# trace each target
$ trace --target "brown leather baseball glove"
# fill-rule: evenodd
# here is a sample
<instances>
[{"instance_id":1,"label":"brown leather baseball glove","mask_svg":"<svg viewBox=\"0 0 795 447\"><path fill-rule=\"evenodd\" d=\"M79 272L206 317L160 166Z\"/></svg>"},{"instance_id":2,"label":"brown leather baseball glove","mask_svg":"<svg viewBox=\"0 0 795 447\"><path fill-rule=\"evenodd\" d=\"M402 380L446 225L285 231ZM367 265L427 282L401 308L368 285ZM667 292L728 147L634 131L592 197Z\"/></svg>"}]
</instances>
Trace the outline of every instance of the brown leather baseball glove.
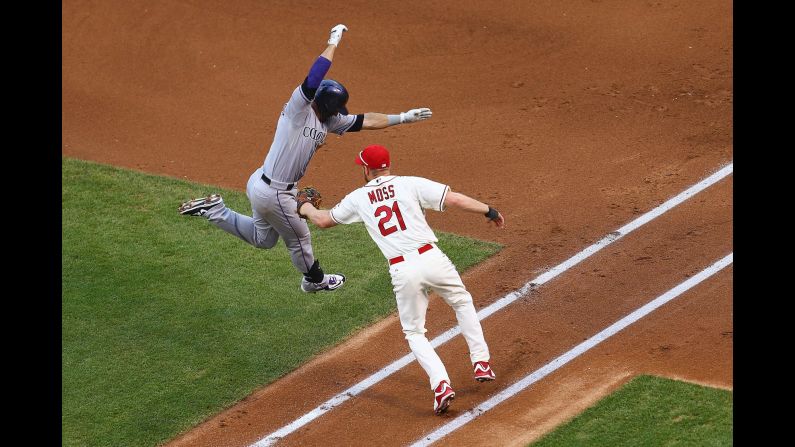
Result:
<instances>
[{"instance_id":1,"label":"brown leather baseball glove","mask_svg":"<svg viewBox=\"0 0 795 447\"><path fill-rule=\"evenodd\" d=\"M306 203L311 203L316 208L320 209L322 202L322 195L317 189L312 186L307 186L298 191L296 195L297 207L297 211L300 217L305 218L301 213L301 206Z\"/></svg>"}]
</instances>

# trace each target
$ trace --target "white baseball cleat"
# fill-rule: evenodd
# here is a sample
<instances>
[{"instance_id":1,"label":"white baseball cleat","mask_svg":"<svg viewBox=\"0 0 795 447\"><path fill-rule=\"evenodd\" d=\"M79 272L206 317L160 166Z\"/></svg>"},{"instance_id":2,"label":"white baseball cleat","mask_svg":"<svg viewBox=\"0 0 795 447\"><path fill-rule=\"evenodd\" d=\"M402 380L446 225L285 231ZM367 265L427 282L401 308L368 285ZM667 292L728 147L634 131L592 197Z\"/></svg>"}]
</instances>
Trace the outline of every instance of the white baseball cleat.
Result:
<instances>
[{"instance_id":1,"label":"white baseball cleat","mask_svg":"<svg viewBox=\"0 0 795 447\"><path fill-rule=\"evenodd\" d=\"M455 398L455 393L446 380L442 380L434 390L435 397L434 398L434 411L437 416L445 412L446 412L451 402Z\"/></svg>"},{"instance_id":2,"label":"white baseball cleat","mask_svg":"<svg viewBox=\"0 0 795 447\"><path fill-rule=\"evenodd\" d=\"M179 213L183 215L198 216L204 216L209 209L220 204L223 204L223 200L221 196L217 194L212 194L206 197L194 199L183 203L179 208Z\"/></svg>"},{"instance_id":3,"label":"white baseball cleat","mask_svg":"<svg viewBox=\"0 0 795 447\"><path fill-rule=\"evenodd\" d=\"M340 274L326 274L321 282L317 283L309 282L306 278L302 278L301 285L301 291L309 293L314 293L320 291L332 291L342 287L346 279L344 275Z\"/></svg>"}]
</instances>

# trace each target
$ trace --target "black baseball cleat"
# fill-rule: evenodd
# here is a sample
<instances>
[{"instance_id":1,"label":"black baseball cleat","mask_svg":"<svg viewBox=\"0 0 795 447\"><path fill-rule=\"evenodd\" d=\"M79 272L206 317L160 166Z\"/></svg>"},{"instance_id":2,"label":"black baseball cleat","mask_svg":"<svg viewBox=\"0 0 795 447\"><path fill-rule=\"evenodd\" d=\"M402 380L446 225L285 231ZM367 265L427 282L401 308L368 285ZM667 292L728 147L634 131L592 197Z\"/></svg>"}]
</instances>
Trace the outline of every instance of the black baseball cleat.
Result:
<instances>
[{"instance_id":1,"label":"black baseball cleat","mask_svg":"<svg viewBox=\"0 0 795 447\"><path fill-rule=\"evenodd\" d=\"M183 215L198 216L204 216L209 209L220 204L223 204L223 200L221 196L217 194L212 194L206 197L194 199L183 203L179 208L179 213Z\"/></svg>"},{"instance_id":2,"label":"black baseball cleat","mask_svg":"<svg viewBox=\"0 0 795 447\"><path fill-rule=\"evenodd\" d=\"M312 293L320 291L332 291L342 287L345 282L345 276L341 274L326 274L321 282L317 283L309 282L306 278L302 278L301 285L301 289L303 292Z\"/></svg>"}]
</instances>

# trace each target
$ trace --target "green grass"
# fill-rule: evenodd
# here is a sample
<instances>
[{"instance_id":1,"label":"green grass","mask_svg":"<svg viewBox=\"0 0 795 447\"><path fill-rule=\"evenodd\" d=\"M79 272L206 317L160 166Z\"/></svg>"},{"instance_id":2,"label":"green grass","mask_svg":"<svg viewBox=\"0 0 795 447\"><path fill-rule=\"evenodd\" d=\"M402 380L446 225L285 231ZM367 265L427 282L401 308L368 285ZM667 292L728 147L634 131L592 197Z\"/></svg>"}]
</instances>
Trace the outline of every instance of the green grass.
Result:
<instances>
[{"instance_id":1,"label":"green grass","mask_svg":"<svg viewBox=\"0 0 795 447\"><path fill-rule=\"evenodd\" d=\"M245 397L255 388L275 380L317 354L396 309L386 262L362 225L345 225L326 231L313 230L313 246L326 272L344 271L349 281L344 288L329 294L305 294L299 291L300 275L294 269L282 241L272 250L256 249L199 218L180 216L176 207L186 199L218 191L231 209L250 214L250 206L244 193L65 158L62 162L62 437L64 446L153 446L163 442ZM497 252L500 246L439 233L440 245L461 271Z\"/></svg>"},{"instance_id":2,"label":"green grass","mask_svg":"<svg viewBox=\"0 0 795 447\"><path fill-rule=\"evenodd\" d=\"M617 391L532 445L534 447L589 446L729 446L733 444L733 392L674 380L650 376L639 376Z\"/></svg>"}]
</instances>

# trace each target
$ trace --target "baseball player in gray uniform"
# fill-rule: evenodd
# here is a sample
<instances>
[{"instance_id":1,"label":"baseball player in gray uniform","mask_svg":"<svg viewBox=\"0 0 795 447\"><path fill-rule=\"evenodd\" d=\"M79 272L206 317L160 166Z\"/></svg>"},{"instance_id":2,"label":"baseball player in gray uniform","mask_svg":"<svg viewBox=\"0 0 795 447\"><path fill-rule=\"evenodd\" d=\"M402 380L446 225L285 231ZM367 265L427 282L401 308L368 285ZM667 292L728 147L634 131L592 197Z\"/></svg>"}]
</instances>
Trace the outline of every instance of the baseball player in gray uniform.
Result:
<instances>
[{"instance_id":1,"label":"baseball player in gray uniform","mask_svg":"<svg viewBox=\"0 0 795 447\"><path fill-rule=\"evenodd\" d=\"M341 274L325 274L313 252L310 232L306 221L297 215L295 197L298 190L297 186L314 154L324 143L328 132L341 134L363 130L382 129L390 126L424 120L433 116L430 108L417 108L398 114L366 113L355 115L348 114L346 106L349 96L344 86L336 81L324 78L331 65L334 53L347 27L341 24L333 26L325 49L313 64L302 84L295 88L280 114L273 141L262 166L257 168L249 178L246 191L252 207L252 216L243 215L226 207L221 196L217 194L184 202L179 208L180 214L205 217L214 225L258 248L267 249L274 247L280 236L284 241L294 265L302 274L301 291L310 292L335 290L344 284L345 276Z\"/></svg>"},{"instance_id":2,"label":"baseball player in gray uniform","mask_svg":"<svg viewBox=\"0 0 795 447\"><path fill-rule=\"evenodd\" d=\"M433 409L436 414L444 413L455 396L449 377L444 365L425 335L425 325L429 289L439 294L444 301L454 309L460 327L469 349L475 380L481 382L495 380L496 376L491 368L489 350L470 294L466 289L454 265L436 244L437 238L425 219L425 208L443 212L448 205L483 215L500 229L505 223L504 217L493 207L460 193L451 191L449 186L422 177L390 175L390 154L384 146L372 145L361 151L355 161L362 166L366 184L347 195L330 210L317 210L311 202L299 203L299 212L321 228L328 228L336 225L363 222L369 234L387 259L401 324L410 348L418 362L428 375L434 395Z\"/></svg>"}]
</instances>

